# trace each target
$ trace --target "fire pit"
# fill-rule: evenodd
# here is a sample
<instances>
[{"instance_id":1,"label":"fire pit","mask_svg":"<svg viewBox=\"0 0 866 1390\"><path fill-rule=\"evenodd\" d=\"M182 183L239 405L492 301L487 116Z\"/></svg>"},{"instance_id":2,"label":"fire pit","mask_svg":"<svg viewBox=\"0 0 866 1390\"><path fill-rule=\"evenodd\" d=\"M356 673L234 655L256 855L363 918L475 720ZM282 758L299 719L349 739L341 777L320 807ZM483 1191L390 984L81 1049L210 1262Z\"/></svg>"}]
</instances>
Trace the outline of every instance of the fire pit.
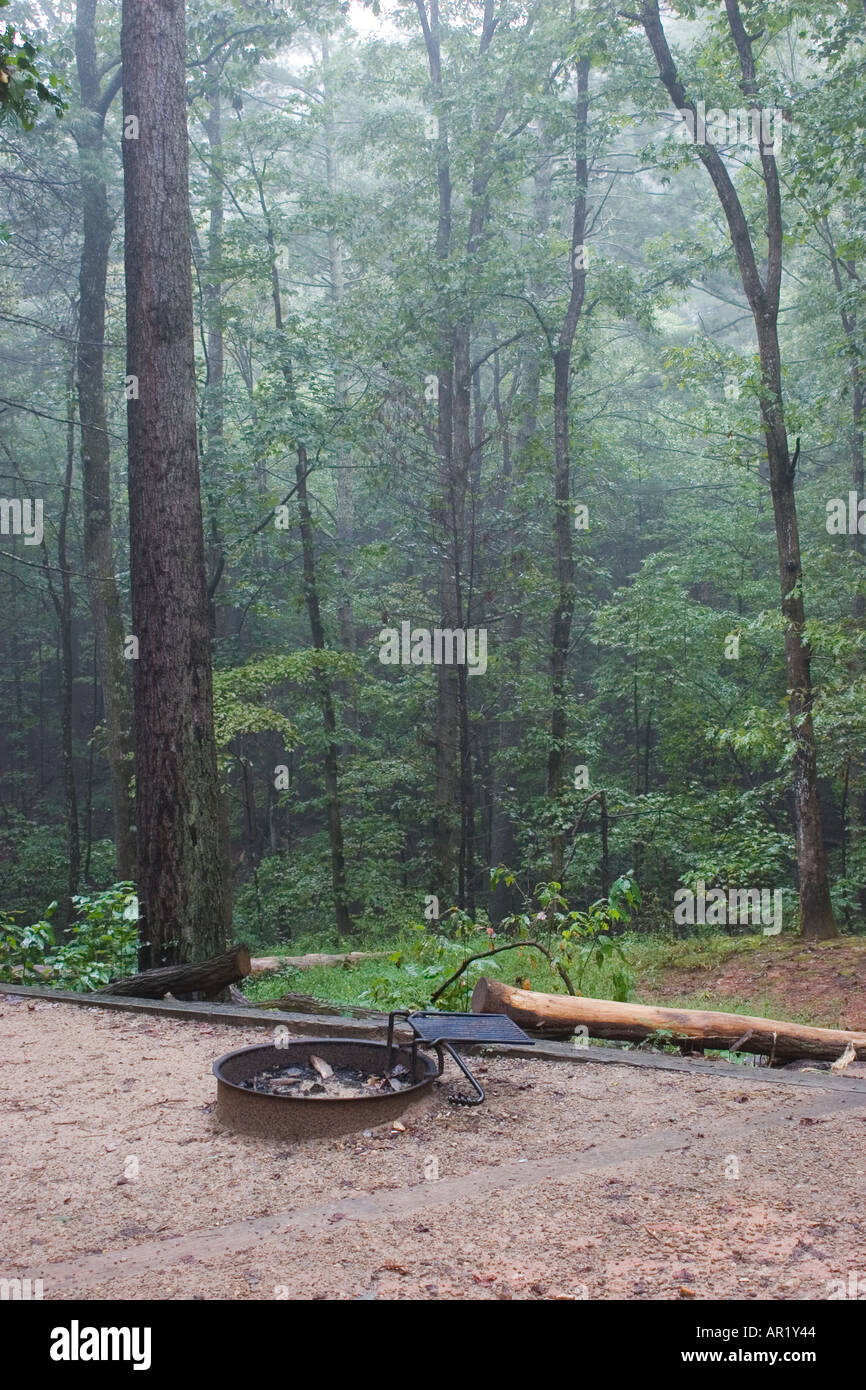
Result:
<instances>
[{"instance_id":1,"label":"fire pit","mask_svg":"<svg viewBox=\"0 0 866 1390\"><path fill-rule=\"evenodd\" d=\"M429 1096L439 1068L435 1059L406 1047L347 1039L309 1038L283 1045L256 1045L225 1054L212 1066L217 1079L217 1116L221 1122L238 1131L283 1139L332 1137L373 1127L399 1118ZM386 1082L388 1072L395 1073L396 1088L358 1085L352 1075ZM317 1072L312 1057L335 1074L315 1090Z\"/></svg>"},{"instance_id":2,"label":"fire pit","mask_svg":"<svg viewBox=\"0 0 866 1390\"><path fill-rule=\"evenodd\" d=\"M217 1112L219 1120L235 1130L284 1139L338 1136L396 1120L428 1096L435 1079L443 1073L445 1049L472 1085L475 1095L453 1094L448 1098L454 1104L479 1104L486 1098L483 1089L454 1048L452 1043L532 1045L532 1040L506 1016L419 1011L391 1013L386 1043L360 1042L350 1039L305 1039L282 1045L258 1045L227 1053L213 1064L218 1093ZM403 1017L414 1034L410 1046L395 1041L395 1023ZM435 1048L437 1062L419 1049L423 1046Z\"/></svg>"}]
</instances>

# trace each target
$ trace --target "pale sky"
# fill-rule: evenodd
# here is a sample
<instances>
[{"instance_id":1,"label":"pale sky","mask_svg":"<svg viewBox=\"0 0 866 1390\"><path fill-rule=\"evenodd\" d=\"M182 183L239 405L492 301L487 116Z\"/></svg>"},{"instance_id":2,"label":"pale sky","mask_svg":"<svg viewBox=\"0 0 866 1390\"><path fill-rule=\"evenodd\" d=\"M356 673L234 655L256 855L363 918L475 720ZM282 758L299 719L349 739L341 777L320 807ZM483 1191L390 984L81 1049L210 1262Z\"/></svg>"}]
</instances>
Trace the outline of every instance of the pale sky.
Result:
<instances>
[{"instance_id":1,"label":"pale sky","mask_svg":"<svg viewBox=\"0 0 866 1390\"><path fill-rule=\"evenodd\" d=\"M395 8L393 0L380 0L380 14L376 16L369 7L365 6L358 0L351 0L349 10L349 21L358 35L364 38L372 36L395 38L400 32L389 17Z\"/></svg>"}]
</instances>

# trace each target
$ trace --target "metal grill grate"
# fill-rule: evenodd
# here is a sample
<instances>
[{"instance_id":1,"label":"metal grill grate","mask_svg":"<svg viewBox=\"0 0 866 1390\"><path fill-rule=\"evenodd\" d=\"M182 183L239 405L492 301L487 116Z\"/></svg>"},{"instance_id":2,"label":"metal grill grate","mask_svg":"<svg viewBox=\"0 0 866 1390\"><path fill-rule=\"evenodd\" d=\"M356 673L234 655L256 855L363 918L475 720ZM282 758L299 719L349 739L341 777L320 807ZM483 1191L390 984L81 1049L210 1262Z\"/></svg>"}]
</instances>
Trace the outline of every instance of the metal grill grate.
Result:
<instances>
[{"instance_id":1,"label":"metal grill grate","mask_svg":"<svg viewBox=\"0 0 866 1390\"><path fill-rule=\"evenodd\" d=\"M468 1043L513 1044L534 1045L534 1041L506 1015L438 1012L434 1011L421 1011L408 1015L407 1022L419 1039L432 1044L441 1041L450 1041Z\"/></svg>"},{"instance_id":2,"label":"metal grill grate","mask_svg":"<svg viewBox=\"0 0 866 1390\"><path fill-rule=\"evenodd\" d=\"M436 1047L439 1058L439 1075L444 1067L443 1049L447 1051L469 1081L475 1092L475 1098L459 1094L448 1097L455 1104L480 1104L485 1098L484 1090L454 1048L452 1043L481 1044L511 1044L534 1045L534 1040L527 1036L507 1015L461 1013L430 1011L405 1012L397 1011L389 1014L388 1037L388 1067L390 1067L394 1049L394 1026L397 1018L403 1018L413 1031L412 1048L412 1074L414 1079L416 1050L419 1045Z\"/></svg>"}]
</instances>

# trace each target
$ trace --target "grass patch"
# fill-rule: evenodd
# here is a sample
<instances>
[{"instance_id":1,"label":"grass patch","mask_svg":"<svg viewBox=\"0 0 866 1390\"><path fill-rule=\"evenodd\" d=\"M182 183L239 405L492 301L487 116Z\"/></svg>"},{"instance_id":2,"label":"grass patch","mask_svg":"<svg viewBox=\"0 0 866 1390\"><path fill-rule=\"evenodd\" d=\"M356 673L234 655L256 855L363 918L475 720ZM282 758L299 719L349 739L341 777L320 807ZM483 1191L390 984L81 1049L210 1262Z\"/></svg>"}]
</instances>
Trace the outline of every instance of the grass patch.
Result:
<instances>
[{"instance_id":1,"label":"grass patch","mask_svg":"<svg viewBox=\"0 0 866 1390\"><path fill-rule=\"evenodd\" d=\"M732 959L740 955L748 956L761 945L766 947L768 939L759 934L734 938L729 936L709 934L686 938L676 938L663 932L652 936L642 935L629 938L626 949L640 984L641 993L634 996L639 1002L655 1002L651 997L643 998L643 994L650 994L654 986L663 986L669 972L708 971L721 969Z\"/></svg>"},{"instance_id":2,"label":"grass patch","mask_svg":"<svg viewBox=\"0 0 866 1390\"><path fill-rule=\"evenodd\" d=\"M454 972L468 955L489 951L490 941L485 932L474 934L456 942L444 942L442 936L409 930L392 942L388 956L346 965L285 970L279 974L257 978L245 983L244 992L253 1002L274 999L286 993L305 993L324 1002L384 1010L431 1007L431 995ZM517 946L512 950L473 963L453 986L434 1003L436 1008L469 1011L474 984L483 975L543 992L562 993L566 987L545 957L535 949ZM622 964L612 960L586 967L581 993L598 997L611 997L615 989L613 977ZM506 944L502 936L495 938L497 947Z\"/></svg>"},{"instance_id":3,"label":"grass patch","mask_svg":"<svg viewBox=\"0 0 866 1390\"><path fill-rule=\"evenodd\" d=\"M746 965L758 949L785 952L793 943L793 938L784 936L770 940L759 934L737 937L706 933L688 938L676 938L665 932L652 936L642 933L619 936L634 979L628 998L633 1002L766 1016L779 1016L793 1022L824 1026L839 1026L826 999L818 1011L785 1005L783 983L771 991L761 987L749 992L731 993L702 982L739 957ZM287 993L303 993L330 1004L385 1010L431 1007L431 995L468 955L489 949L489 939L482 931L449 943L442 936L410 929L388 942L389 955L356 964L288 971L247 981L244 991L251 1001L271 1000ZM484 973L510 984L550 993L565 993L565 985L544 957L532 949L518 949L475 962L433 1007L468 1011L475 982ZM622 965L612 960L587 967L581 993L596 998L615 998L614 974ZM322 950L321 938L291 944L293 952ZM663 993L672 980L694 973L695 981L680 981L683 987L674 994ZM495 944L505 944L500 935Z\"/></svg>"},{"instance_id":4,"label":"grass patch","mask_svg":"<svg viewBox=\"0 0 866 1390\"><path fill-rule=\"evenodd\" d=\"M332 1004L387 1010L429 1007L432 994L468 955L489 949L489 939L483 932L444 946L441 937L408 930L389 943L389 955L348 965L293 969L248 981L243 990L252 1001L272 1000L286 993L302 993ZM720 937L680 940L667 936L625 935L619 938L640 987L628 995L637 1002L654 1003L653 988L669 970L709 969L720 966L728 956L748 949L764 938L733 939ZM506 983L550 993L565 993L564 983L541 953L524 947L474 963L436 1004L439 1009L469 1010L473 985L485 973ZM612 959L586 967L581 992L589 997L612 998L616 994L615 974L621 970L621 962ZM306 951L322 950L320 940L303 943ZM504 944L503 937L497 937L496 945ZM699 1007L709 1007L705 999Z\"/></svg>"}]
</instances>

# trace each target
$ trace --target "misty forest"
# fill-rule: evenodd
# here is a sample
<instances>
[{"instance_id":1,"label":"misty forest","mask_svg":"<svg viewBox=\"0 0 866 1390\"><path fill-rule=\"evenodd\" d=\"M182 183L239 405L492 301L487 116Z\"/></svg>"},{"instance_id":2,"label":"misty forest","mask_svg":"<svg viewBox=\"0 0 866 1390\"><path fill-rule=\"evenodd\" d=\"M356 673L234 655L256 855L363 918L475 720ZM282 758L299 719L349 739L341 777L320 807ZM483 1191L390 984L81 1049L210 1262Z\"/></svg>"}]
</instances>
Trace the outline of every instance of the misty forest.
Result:
<instances>
[{"instance_id":1,"label":"misty forest","mask_svg":"<svg viewBox=\"0 0 866 1390\"><path fill-rule=\"evenodd\" d=\"M212 960L238 947L284 962L281 974L252 973L244 988L252 1001L291 990L350 1007L465 1006L477 978L613 1000L750 1001L837 1026L866 925L866 203L866 6L859 0L638 1L633 12L602 0L228 0L163 3L0 3L0 978L88 991L139 971ZM803 959L839 985L812 997Z\"/></svg>"}]
</instances>

